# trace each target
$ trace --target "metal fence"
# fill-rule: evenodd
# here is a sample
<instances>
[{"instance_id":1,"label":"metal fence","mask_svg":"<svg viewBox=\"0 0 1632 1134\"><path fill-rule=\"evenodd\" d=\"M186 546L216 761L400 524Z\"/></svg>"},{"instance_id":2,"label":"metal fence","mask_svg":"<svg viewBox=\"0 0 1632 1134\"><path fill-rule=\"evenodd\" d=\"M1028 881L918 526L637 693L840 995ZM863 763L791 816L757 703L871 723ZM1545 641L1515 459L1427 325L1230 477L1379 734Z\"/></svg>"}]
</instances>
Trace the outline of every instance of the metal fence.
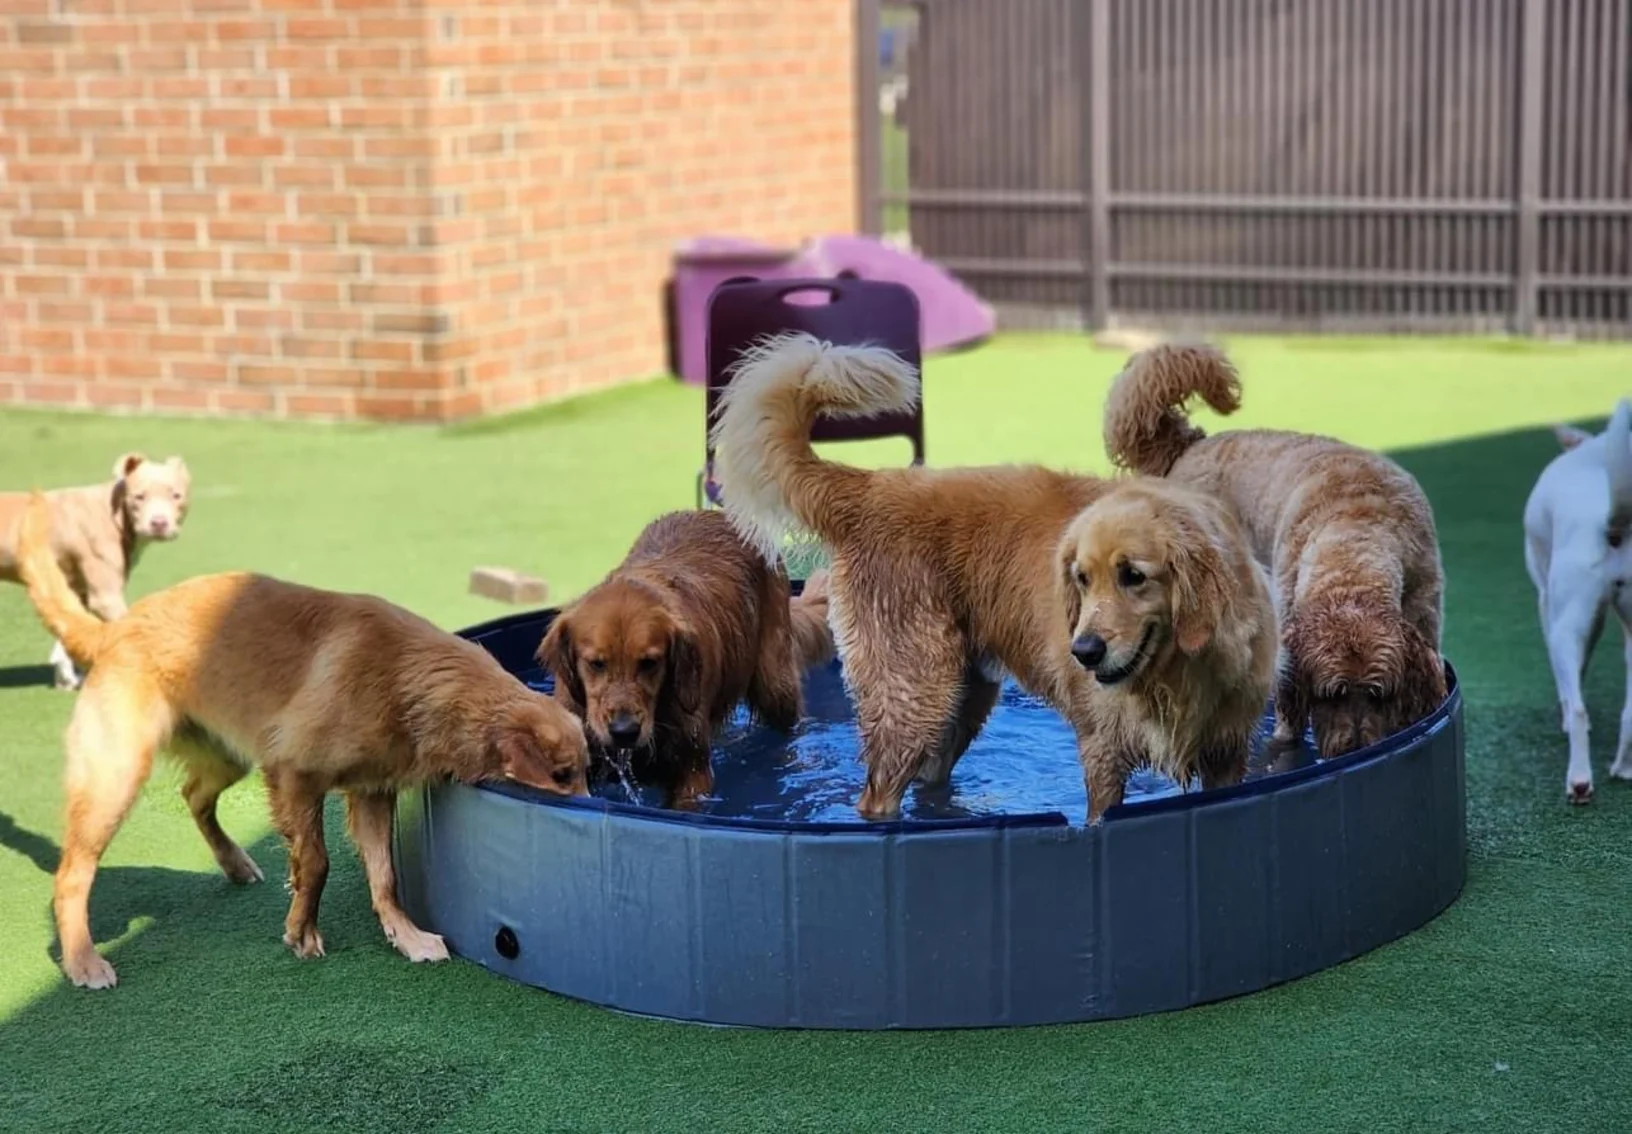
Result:
<instances>
[{"instance_id":1,"label":"metal fence","mask_svg":"<svg viewBox=\"0 0 1632 1134\"><path fill-rule=\"evenodd\" d=\"M913 4L859 0L862 218L868 231L905 231L913 244L1014 317L1097 326L1119 323L1313 329L1491 330L1627 338L1632 325L1632 0L920 0Z\"/></svg>"}]
</instances>

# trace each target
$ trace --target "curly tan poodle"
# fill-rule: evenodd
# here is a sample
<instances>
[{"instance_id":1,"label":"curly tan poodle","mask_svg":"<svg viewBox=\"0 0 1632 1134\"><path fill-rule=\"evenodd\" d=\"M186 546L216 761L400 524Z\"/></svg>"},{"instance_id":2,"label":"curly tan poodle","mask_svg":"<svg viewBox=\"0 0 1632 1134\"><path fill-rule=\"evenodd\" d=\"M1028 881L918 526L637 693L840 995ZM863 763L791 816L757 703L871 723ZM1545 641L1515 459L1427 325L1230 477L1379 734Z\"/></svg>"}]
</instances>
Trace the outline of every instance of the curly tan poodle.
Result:
<instances>
[{"instance_id":1,"label":"curly tan poodle","mask_svg":"<svg viewBox=\"0 0 1632 1134\"><path fill-rule=\"evenodd\" d=\"M1392 459L1329 437L1268 430L1231 431L1209 437L1187 419L1183 405L1196 395L1222 415L1238 409L1241 387L1233 366L1219 350L1201 345L1163 344L1134 356L1112 386L1104 412L1104 440L1114 462L1124 468L1189 484L1220 496L1239 512L1258 558L1272 571L1279 607L1283 653L1276 691L1276 741L1292 742L1311 721L1320 753L1329 758L1375 742L1433 712L1448 693L1439 640L1443 614L1443 573L1432 509L1419 484Z\"/></svg>"}]
</instances>

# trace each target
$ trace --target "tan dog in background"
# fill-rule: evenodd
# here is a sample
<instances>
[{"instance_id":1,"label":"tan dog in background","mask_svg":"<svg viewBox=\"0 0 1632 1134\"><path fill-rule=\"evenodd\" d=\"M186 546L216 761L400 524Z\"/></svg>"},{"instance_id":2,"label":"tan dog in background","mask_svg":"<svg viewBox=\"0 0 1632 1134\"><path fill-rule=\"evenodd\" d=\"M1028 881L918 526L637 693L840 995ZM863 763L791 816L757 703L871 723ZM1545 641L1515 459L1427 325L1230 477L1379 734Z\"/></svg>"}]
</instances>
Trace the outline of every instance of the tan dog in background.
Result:
<instances>
[{"instance_id":1,"label":"tan dog in background","mask_svg":"<svg viewBox=\"0 0 1632 1134\"><path fill-rule=\"evenodd\" d=\"M1076 732L1092 823L1123 799L1125 771L1142 762L1182 772L1198 761L1217 785L1234 764L1213 754L1235 746L1242 730L1237 705L1250 703L1255 720L1268 698L1270 662L1257 658L1260 637L1274 638L1267 595L1227 517L1206 498L1161 484L1112 482L1028 465L941 470L921 468L865 470L824 461L810 447L810 429L818 414L859 417L911 408L920 390L913 368L885 349L836 347L798 333L773 338L742 360L713 431L726 511L744 537L773 562L788 532L814 532L831 551L829 616L856 711L868 779L857 808L866 818L893 818L911 781L944 784L994 708L1005 672L1064 715ZM1123 564L1142 564L1143 579L1117 581ZM1197 714L1179 703L1198 695ZM1100 657L1087 638L1102 637Z\"/></svg>"},{"instance_id":2,"label":"tan dog in background","mask_svg":"<svg viewBox=\"0 0 1632 1134\"><path fill-rule=\"evenodd\" d=\"M41 619L77 660L92 666L66 732L66 828L55 882L54 907L65 973L75 985L101 989L117 983L114 969L94 948L88 923L88 899L98 862L148 777L156 750L165 749L189 771L182 795L222 871L235 883L261 880L261 868L219 827L215 806L220 793L258 766L264 774L276 826L288 844L292 900L283 941L301 957L321 956L325 948L315 920L329 865L322 824L325 796L331 789L345 792L350 833L361 855L375 911L390 942L413 961L446 959L443 939L417 928L397 903L390 845L396 789L446 775L468 782L505 777L556 794L583 794L587 751L580 722L553 700L525 688L482 649L378 598L327 592L240 572L199 577L144 597L113 623L88 614L64 576L51 549L49 506L37 495L23 522L18 564Z\"/></svg>"},{"instance_id":3,"label":"tan dog in background","mask_svg":"<svg viewBox=\"0 0 1632 1134\"><path fill-rule=\"evenodd\" d=\"M58 562L81 601L97 616L108 621L122 616L126 609L124 590L142 548L149 541L170 541L179 535L188 510L191 478L185 462L178 456L155 462L139 453L127 453L115 462L112 481L97 485L56 490L44 494L51 517L51 543ZM30 500L29 492L0 493L0 580L21 582L17 561L21 522ZM60 640L54 643L50 658L57 688L77 688L82 679Z\"/></svg>"},{"instance_id":4,"label":"tan dog in background","mask_svg":"<svg viewBox=\"0 0 1632 1134\"><path fill-rule=\"evenodd\" d=\"M665 787L665 807L689 808L712 791L711 741L731 710L744 699L760 722L786 732L802 717L802 672L834 654L822 580L816 577L801 598L791 600L787 574L769 566L737 536L725 516L712 510L670 513L647 525L619 567L557 616L536 653L556 679L556 696L583 721L597 759L617 764L639 780L654 778Z\"/></svg>"},{"instance_id":5,"label":"tan dog in background","mask_svg":"<svg viewBox=\"0 0 1632 1134\"><path fill-rule=\"evenodd\" d=\"M1162 345L1134 356L1112 386L1103 416L1106 448L1118 465L1147 475L1162 476L1214 493L1238 510L1259 560L1271 569L1279 604L1283 655L1276 693L1276 741L1291 744L1311 721L1321 756L1330 757L1370 744L1428 715L1444 700L1447 690L1440 641L1443 605L1443 575L1432 508L1416 480L1385 456L1327 437L1267 430L1232 431L1208 437L1183 414L1184 402L1198 394L1219 414L1239 408L1240 380L1223 354L1210 347Z\"/></svg>"}]
</instances>

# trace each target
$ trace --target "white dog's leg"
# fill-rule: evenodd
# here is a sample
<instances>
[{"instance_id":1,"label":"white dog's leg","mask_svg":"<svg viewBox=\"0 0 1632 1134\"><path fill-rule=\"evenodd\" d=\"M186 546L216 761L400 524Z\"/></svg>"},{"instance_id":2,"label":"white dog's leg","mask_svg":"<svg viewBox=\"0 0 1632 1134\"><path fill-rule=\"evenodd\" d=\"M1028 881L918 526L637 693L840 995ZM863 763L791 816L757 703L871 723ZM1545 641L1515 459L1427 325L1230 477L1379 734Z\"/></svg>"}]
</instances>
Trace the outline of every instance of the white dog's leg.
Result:
<instances>
[{"instance_id":1,"label":"white dog's leg","mask_svg":"<svg viewBox=\"0 0 1632 1134\"><path fill-rule=\"evenodd\" d=\"M1553 596L1568 596L1560 606L1552 611L1546 633L1548 649L1562 712L1562 724L1569 741L1569 761L1566 779L1566 797L1569 802L1583 804L1590 801L1593 789L1588 737L1589 721L1581 690L1581 680L1596 613L1594 601L1585 598L1583 590L1550 585L1549 590Z\"/></svg>"},{"instance_id":2,"label":"white dog's leg","mask_svg":"<svg viewBox=\"0 0 1632 1134\"><path fill-rule=\"evenodd\" d=\"M1609 774L1614 778L1632 781L1632 617L1632 596L1617 596L1617 612L1620 616L1624 638L1623 646L1627 665L1627 690L1621 713L1616 755Z\"/></svg>"},{"instance_id":3,"label":"white dog's leg","mask_svg":"<svg viewBox=\"0 0 1632 1134\"><path fill-rule=\"evenodd\" d=\"M54 640L49 663L54 671L54 683L57 688L71 690L79 688L82 678L62 643Z\"/></svg>"}]
</instances>

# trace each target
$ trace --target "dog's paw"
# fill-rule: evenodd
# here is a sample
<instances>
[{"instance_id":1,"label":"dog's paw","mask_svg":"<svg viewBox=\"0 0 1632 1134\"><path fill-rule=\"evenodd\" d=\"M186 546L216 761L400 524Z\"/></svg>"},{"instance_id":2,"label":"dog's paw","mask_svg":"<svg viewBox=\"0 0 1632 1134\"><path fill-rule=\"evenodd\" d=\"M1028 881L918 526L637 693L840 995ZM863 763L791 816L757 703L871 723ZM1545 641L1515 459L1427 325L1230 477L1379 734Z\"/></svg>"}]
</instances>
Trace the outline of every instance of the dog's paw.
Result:
<instances>
[{"instance_id":1,"label":"dog's paw","mask_svg":"<svg viewBox=\"0 0 1632 1134\"><path fill-rule=\"evenodd\" d=\"M80 956L72 958L64 958L63 969L70 982L76 986L93 990L111 988L117 984L117 976L113 966L93 949Z\"/></svg>"},{"instance_id":2,"label":"dog's paw","mask_svg":"<svg viewBox=\"0 0 1632 1134\"><path fill-rule=\"evenodd\" d=\"M243 885L264 881L264 874L259 866L242 848L234 847L233 852L221 858L220 865L224 874L233 883Z\"/></svg>"},{"instance_id":3,"label":"dog's paw","mask_svg":"<svg viewBox=\"0 0 1632 1134\"><path fill-rule=\"evenodd\" d=\"M283 941L298 957L304 959L322 958L325 954L324 943L321 934L314 925L300 930L286 931Z\"/></svg>"},{"instance_id":4,"label":"dog's paw","mask_svg":"<svg viewBox=\"0 0 1632 1134\"><path fill-rule=\"evenodd\" d=\"M447 960L450 955L444 940L441 936L416 929L412 932L399 930L392 940L393 945L409 960L416 963L433 963Z\"/></svg>"},{"instance_id":5,"label":"dog's paw","mask_svg":"<svg viewBox=\"0 0 1632 1134\"><path fill-rule=\"evenodd\" d=\"M1593 795L1593 785L1592 780L1567 782L1566 791L1566 800L1569 804L1578 806L1590 803Z\"/></svg>"},{"instance_id":6,"label":"dog's paw","mask_svg":"<svg viewBox=\"0 0 1632 1134\"><path fill-rule=\"evenodd\" d=\"M1611 778L1627 781L1632 781L1632 754L1616 759L1609 770Z\"/></svg>"}]
</instances>

